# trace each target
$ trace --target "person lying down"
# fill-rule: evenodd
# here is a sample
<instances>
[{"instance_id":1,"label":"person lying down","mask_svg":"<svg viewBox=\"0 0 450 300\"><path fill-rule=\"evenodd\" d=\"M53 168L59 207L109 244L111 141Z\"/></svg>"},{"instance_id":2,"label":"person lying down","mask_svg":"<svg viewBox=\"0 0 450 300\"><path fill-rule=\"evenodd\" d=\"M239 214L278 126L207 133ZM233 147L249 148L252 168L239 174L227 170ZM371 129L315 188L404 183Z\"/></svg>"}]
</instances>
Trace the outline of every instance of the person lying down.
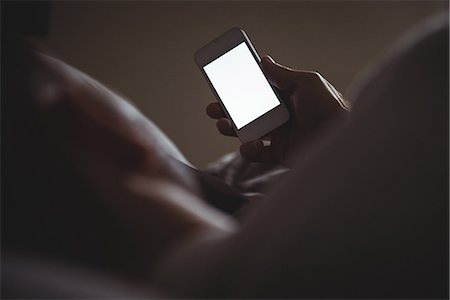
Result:
<instances>
[{"instance_id":1,"label":"person lying down","mask_svg":"<svg viewBox=\"0 0 450 300\"><path fill-rule=\"evenodd\" d=\"M4 186L2 248L9 296L33 297L92 296L103 290L106 295L132 297L137 286L141 297L197 298L440 298L448 295L448 16L431 20L402 39L382 61L359 81L348 102L318 73L287 68L266 55L262 61L262 68L272 84L281 90L291 112L292 120L265 137L273 142L267 147L260 139L241 145L239 154L228 156L204 172L193 167L161 130L128 101L93 79L21 38L9 36L4 50L3 103ZM27 268L29 259L50 267L54 263L80 268L99 280L87 280L84 275L70 277L63 284L64 272L71 272L69 267L52 274L49 267ZM230 123L216 102L206 108L221 134L234 136ZM100 278L114 278L116 284L107 284ZM33 285L31 278L39 278L40 285Z\"/></svg>"}]
</instances>

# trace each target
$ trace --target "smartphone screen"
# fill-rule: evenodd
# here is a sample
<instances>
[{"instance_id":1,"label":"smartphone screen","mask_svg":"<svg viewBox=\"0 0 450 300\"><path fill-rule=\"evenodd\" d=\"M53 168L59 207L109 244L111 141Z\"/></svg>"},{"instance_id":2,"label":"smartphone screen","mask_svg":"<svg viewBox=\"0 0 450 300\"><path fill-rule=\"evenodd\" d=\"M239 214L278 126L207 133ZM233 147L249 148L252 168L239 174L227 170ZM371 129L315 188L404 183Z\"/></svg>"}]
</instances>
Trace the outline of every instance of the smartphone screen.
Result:
<instances>
[{"instance_id":1,"label":"smartphone screen","mask_svg":"<svg viewBox=\"0 0 450 300\"><path fill-rule=\"evenodd\" d=\"M205 72L238 130L280 105L281 103L268 82L246 43L243 42L203 67Z\"/></svg>"}]
</instances>

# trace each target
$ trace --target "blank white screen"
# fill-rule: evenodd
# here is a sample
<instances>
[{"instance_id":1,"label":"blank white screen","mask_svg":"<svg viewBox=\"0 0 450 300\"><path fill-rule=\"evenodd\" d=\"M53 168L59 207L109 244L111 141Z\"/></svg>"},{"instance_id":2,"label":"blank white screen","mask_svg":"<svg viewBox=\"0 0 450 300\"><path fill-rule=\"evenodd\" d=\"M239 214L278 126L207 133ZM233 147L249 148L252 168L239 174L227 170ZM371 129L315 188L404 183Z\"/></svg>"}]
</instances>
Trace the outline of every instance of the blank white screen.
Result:
<instances>
[{"instance_id":1,"label":"blank white screen","mask_svg":"<svg viewBox=\"0 0 450 300\"><path fill-rule=\"evenodd\" d=\"M238 130L251 122L280 104L280 102L273 91L245 42L243 42L215 60L204 66L204 70L219 96L236 126Z\"/></svg>"}]
</instances>

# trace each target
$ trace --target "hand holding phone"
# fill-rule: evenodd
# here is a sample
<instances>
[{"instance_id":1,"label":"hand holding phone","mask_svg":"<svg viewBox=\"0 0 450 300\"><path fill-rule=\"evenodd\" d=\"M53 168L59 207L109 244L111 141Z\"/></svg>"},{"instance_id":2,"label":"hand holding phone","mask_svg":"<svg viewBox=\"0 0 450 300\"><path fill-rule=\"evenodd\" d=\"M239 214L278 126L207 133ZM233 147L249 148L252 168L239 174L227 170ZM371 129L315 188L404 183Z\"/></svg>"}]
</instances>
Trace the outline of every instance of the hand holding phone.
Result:
<instances>
[{"instance_id":1,"label":"hand holding phone","mask_svg":"<svg viewBox=\"0 0 450 300\"><path fill-rule=\"evenodd\" d=\"M289 107L291 117L289 121L268 133L263 137L264 141L271 140L270 148L265 146L262 139L256 139L242 144L240 148L241 153L246 159L256 162L277 162L291 167L297 152L311 144L311 140L318 137L318 132L329 124L333 124L350 109L350 105L334 87L322 76L316 72L296 70L280 65L267 56L263 56L260 65L262 70L268 80L283 97L285 106ZM217 125L218 131L227 136L237 136L235 129L222 105L216 102L208 105L207 112L210 117L218 120Z\"/></svg>"},{"instance_id":2,"label":"hand holding phone","mask_svg":"<svg viewBox=\"0 0 450 300\"><path fill-rule=\"evenodd\" d=\"M275 88L271 86L260 67L260 58L245 32L238 28L233 28L197 51L195 55L195 60L205 77L227 116L231 120L233 129L242 142L247 142L261 137L283 124L289 119L289 112Z\"/></svg>"}]
</instances>

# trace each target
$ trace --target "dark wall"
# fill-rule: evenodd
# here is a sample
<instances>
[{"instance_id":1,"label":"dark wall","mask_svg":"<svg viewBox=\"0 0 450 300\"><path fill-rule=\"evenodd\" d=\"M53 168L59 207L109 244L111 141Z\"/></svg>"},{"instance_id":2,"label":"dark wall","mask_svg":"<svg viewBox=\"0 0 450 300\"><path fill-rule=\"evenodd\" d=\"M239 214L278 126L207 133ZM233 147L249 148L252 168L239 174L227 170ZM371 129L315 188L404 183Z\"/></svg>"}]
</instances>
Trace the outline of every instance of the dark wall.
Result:
<instances>
[{"instance_id":1,"label":"dark wall","mask_svg":"<svg viewBox=\"0 0 450 300\"><path fill-rule=\"evenodd\" d=\"M49 43L56 52L67 61L129 97L171 137L194 164L202 166L222 154L236 149L238 144L235 140L218 135L213 122L207 118L204 112L205 105L215 99L192 59L194 51L232 26L240 26L246 30L260 54L269 53L279 62L298 68L319 71L340 90L347 93L354 78L371 62L382 54L398 37L420 21L439 11L448 10L448 1L253 1L199 2L177 1L98 2L86 1L66 2L58 1L53 4Z\"/></svg>"}]
</instances>

